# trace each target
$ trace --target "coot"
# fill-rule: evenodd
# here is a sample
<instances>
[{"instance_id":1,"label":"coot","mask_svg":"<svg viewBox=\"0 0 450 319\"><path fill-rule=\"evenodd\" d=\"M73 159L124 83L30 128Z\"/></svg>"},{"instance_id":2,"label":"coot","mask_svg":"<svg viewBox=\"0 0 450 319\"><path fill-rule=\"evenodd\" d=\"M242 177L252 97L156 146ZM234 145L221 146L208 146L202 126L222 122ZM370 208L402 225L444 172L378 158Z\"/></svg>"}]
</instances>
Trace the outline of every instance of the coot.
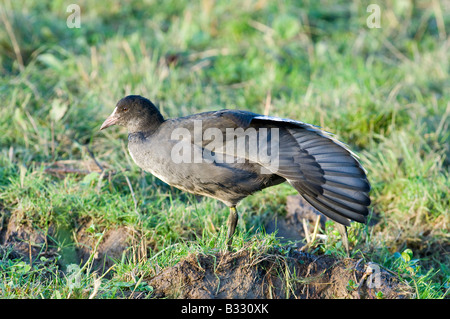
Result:
<instances>
[{"instance_id":1,"label":"coot","mask_svg":"<svg viewBox=\"0 0 450 319\"><path fill-rule=\"evenodd\" d=\"M128 128L128 148L131 156L138 166L170 185L193 194L207 196L220 200L230 208L230 214L228 220L228 245L231 243L238 219L236 205L244 198L262 189L285 182L290 184L316 209L331 219L348 227L351 221L365 223L368 213L370 185L365 171L359 162L356 155L349 150L347 146L316 126L294 120L268 116L240 110L224 110L202 113L174 119L164 119L160 112L150 100L138 95L130 95L120 100L112 113L101 126L101 130L115 124Z\"/></svg>"}]
</instances>

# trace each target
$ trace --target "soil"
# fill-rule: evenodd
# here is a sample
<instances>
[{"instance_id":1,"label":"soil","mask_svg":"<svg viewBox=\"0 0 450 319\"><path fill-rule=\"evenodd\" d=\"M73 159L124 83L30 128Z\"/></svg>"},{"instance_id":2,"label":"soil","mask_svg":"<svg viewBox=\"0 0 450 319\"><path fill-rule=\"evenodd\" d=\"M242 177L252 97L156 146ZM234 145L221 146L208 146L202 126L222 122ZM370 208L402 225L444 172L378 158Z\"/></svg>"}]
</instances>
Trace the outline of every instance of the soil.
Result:
<instances>
[{"instance_id":1,"label":"soil","mask_svg":"<svg viewBox=\"0 0 450 319\"><path fill-rule=\"evenodd\" d=\"M51 257L55 256L55 252L47 249L48 245L48 237L46 233L33 229L29 224L25 222L18 216L14 214L8 219L6 219L4 211L0 211L0 252L9 250L9 257L14 259L19 258L27 262L29 262L37 258L37 256Z\"/></svg>"},{"instance_id":2,"label":"soil","mask_svg":"<svg viewBox=\"0 0 450 319\"><path fill-rule=\"evenodd\" d=\"M134 239L131 232L124 226L108 230L103 236L94 254L92 269L102 273L106 271L115 264L115 261L122 259L122 254L126 252L131 245ZM87 262L90 256L94 251L98 238L93 236L87 231L88 227L88 223L80 227L76 233L77 241L78 243L76 251L78 259L82 263Z\"/></svg>"},{"instance_id":3,"label":"soil","mask_svg":"<svg viewBox=\"0 0 450 319\"><path fill-rule=\"evenodd\" d=\"M144 278L148 285L153 287L152 298L252 298L307 298L313 299L330 298L375 298L380 295L384 298L411 298L411 290L394 275L374 264L350 258L339 259L326 255L318 256L302 252L300 247L292 247L288 253L275 250L263 253L245 249L234 252L217 252L213 254L191 254L179 261L176 265L163 269L152 278ZM101 273L107 272L114 263L135 247L141 247L142 252L133 251L133 255L144 259L149 248L142 244L139 235L123 226L105 231L101 237L93 235L89 228L90 222L86 221L74 231L55 230L51 225L46 231L38 230L15 214L8 216L5 211L0 210L0 256L6 256L13 259L19 258L27 262L36 263L41 257L52 258L59 256L59 263L63 266L72 263L84 264L95 250L92 270ZM291 207L286 218L279 218L277 225L282 226L281 233L290 239L302 238L299 223L302 218L318 218L314 211L305 215L305 210L297 207L292 200ZM71 238L73 245L66 251L58 250L52 238ZM100 243L95 246L100 237ZM374 285L374 279L379 281Z\"/></svg>"},{"instance_id":4,"label":"soil","mask_svg":"<svg viewBox=\"0 0 450 319\"><path fill-rule=\"evenodd\" d=\"M303 226L303 220L304 220L311 225L315 225L318 219L322 228L324 228L327 217L322 214L313 207L300 195L292 195L287 197L286 204L286 210L287 212L285 216L278 216L268 222L265 226L266 231L268 234L275 232L282 242L293 241L302 241L305 237L305 230ZM299 242L297 246L302 246Z\"/></svg>"},{"instance_id":5,"label":"soil","mask_svg":"<svg viewBox=\"0 0 450 319\"><path fill-rule=\"evenodd\" d=\"M395 298L410 298L411 291L408 286L400 282L388 272L379 268L377 285L374 273L375 265L350 258L338 260L329 256L316 256L296 251L284 256L277 253L267 253L256 256L247 250L242 250L234 253L230 252L218 253L214 255L189 255L174 266L166 269L152 278L147 279L148 284L154 288L155 297L198 299L223 299L227 298L274 299L296 298L305 299L354 298L375 299L378 295L388 299ZM288 272L291 276L285 276Z\"/></svg>"}]
</instances>

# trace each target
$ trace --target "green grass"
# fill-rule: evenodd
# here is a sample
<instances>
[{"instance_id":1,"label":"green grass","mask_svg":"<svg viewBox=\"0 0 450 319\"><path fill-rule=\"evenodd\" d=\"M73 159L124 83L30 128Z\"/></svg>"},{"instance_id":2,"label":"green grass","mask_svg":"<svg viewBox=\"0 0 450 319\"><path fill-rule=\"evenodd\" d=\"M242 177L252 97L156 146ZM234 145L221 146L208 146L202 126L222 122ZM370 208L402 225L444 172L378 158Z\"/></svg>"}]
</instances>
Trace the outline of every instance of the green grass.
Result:
<instances>
[{"instance_id":1,"label":"green grass","mask_svg":"<svg viewBox=\"0 0 450 319\"><path fill-rule=\"evenodd\" d=\"M302 7L295 1L276 2L266 1L129 1L125 4L77 1L81 8L81 29L67 29L66 1L2 1L0 21L0 97L0 212L7 217L13 214L48 234L50 227L73 230L80 220L92 220L94 238L105 229L125 225L142 235L149 259L119 259L109 277L99 278L91 272L75 270L67 273L54 258L30 264L9 257L6 250L0 258L0 298L87 298L94 292L96 298L130 297L130 292L149 291L140 278L175 263L189 252L209 253L225 246L224 230L228 209L213 199L198 199L170 187L136 167L126 151L126 131L116 128L99 133L100 125L119 99L127 94L141 94L153 100L168 118L202 111L235 108L300 120L320 126L333 133L359 154L372 184L374 226L354 225L349 231L353 254L378 263L411 284L417 298L447 298L450 281L450 216L449 149L450 89L448 41L450 18L448 4L437 1L381 2L381 29L369 29L366 25L368 2L306 1ZM245 199L238 208L242 215L234 248L241 249L249 244L273 247L278 241L263 231L265 221L277 214L283 214L286 196L296 193L289 185L281 185ZM100 175L54 177L44 170L45 164L65 160L90 161L91 153L111 174L111 178L100 180ZM320 231L328 235L328 242L319 242L313 247L314 253L344 254L333 222ZM53 241L62 250L67 244L60 237ZM136 253L140 247L137 243L132 249Z\"/></svg>"}]
</instances>

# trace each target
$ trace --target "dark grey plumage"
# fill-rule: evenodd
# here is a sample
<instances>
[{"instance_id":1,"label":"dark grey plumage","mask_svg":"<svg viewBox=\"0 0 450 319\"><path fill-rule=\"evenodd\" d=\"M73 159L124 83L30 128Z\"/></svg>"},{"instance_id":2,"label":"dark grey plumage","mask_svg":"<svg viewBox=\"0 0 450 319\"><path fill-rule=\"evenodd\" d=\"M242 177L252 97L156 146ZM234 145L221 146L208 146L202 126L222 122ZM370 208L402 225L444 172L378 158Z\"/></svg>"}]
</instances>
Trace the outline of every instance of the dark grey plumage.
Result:
<instances>
[{"instance_id":1,"label":"dark grey plumage","mask_svg":"<svg viewBox=\"0 0 450 319\"><path fill-rule=\"evenodd\" d=\"M113 113L103 124L101 129L117 124L127 127L129 132L129 151L136 164L172 186L195 194L213 197L223 202L232 209L245 197L265 188L287 181L313 206L325 215L343 225L349 225L351 220L364 223L368 214L370 184L367 179L366 174L355 155L342 143L336 140L329 134L312 125L293 120L260 115L251 112L234 110L224 110L202 113L180 118L164 120L157 108L148 100L140 96L127 96L119 101ZM253 130L260 139L262 132L277 129L278 162L275 169L266 163L259 160L249 151L237 154L222 147L211 147L211 140L203 138L208 129L221 130L225 142L227 130ZM202 162L174 162L173 155L174 147L181 147L201 156ZM229 237L233 235L238 216L231 211ZM182 141L172 135L178 131L191 133L190 138ZM206 154L220 155L228 160L220 162L208 160ZM270 148L270 142L275 140L275 136L268 133L265 146L257 146ZM274 148L264 150L268 155Z\"/></svg>"}]
</instances>

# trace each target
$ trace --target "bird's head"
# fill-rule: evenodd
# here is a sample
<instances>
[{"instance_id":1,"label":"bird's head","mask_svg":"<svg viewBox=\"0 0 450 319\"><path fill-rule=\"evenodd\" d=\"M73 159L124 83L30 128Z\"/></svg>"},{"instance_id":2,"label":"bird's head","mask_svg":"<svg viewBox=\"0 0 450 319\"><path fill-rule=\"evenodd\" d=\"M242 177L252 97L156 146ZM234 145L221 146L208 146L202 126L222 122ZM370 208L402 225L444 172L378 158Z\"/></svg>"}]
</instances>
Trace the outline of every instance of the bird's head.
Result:
<instances>
[{"instance_id":1,"label":"bird's head","mask_svg":"<svg viewBox=\"0 0 450 319\"><path fill-rule=\"evenodd\" d=\"M150 130L164 121L162 116L159 111L151 101L139 95L130 95L119 100L113 112L104 122L100 128L102 130L113 125L118 125L127 127L129 133L137 132L141 131L142 132Z\"/></svg>"}]
</instances>

